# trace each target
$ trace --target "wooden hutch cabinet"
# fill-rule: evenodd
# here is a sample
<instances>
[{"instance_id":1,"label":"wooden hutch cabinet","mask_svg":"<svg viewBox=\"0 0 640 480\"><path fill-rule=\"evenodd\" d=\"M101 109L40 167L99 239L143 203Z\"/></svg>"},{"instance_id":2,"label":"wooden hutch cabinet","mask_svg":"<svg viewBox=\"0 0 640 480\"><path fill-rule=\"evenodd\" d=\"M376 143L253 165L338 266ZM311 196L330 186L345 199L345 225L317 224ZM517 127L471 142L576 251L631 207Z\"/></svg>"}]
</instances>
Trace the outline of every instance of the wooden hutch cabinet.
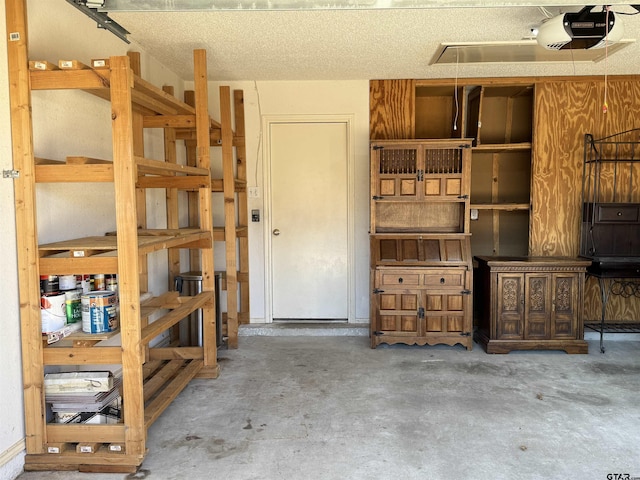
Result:
<instances>
[{"instance_id":1,"label":"wooden hutch cabinet","mask_svg":"<svg viewBox=\"0 0 640 480\"><path fill-rule=\"evenodd\" d=\"M372 287L371 308L371 348L383 343L428 344L461 344L468 349L472 349L472 271L469 226L469 205L471 140L408 140L376 141L371 143L371 283Z\"/></svg>"},{"instance_id":2,"label":"wooden hutch cabinet","mask_svg":"<svg viewBox=\"0 0 640 480\"><path fill-rule=\"evenodd\" d=\"M490 353L507 353L512 350L533 349L564 350L568 353L587 353L587 342L583 340L583 327L582 314L585 271L590 262L582 259L551 257L476 257L478 265L475 275L476 311L480 319L475 339Z\"/></svg>"}]
</instances>

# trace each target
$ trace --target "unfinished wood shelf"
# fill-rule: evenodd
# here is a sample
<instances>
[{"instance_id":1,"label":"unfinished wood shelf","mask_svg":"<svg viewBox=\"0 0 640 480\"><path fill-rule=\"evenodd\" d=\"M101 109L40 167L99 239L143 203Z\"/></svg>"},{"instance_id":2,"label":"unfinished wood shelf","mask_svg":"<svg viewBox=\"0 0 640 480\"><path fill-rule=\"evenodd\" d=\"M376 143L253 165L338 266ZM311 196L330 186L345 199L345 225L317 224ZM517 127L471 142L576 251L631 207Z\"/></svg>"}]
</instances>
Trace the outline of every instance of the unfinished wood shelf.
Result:
<instances>
[{"instance_id":1,"label":"unfinished wood shelf","mask_svg":"<svg viewBox=\"0 0 640 480\"><path fill-rule=\"evenodd\" d=\"M223 322L223 332L229 348L238 348L238 324L249 323L250 319L248 231L247 178L244 115L244 98L242 90L235 90L232 94L228 86L220 86L220 107L221 121L220 128L211 131L209 138L211 147L221 147L221 162L222 178L211 179L211 193L222 195L224 215L224 225L213 227L213 241L224 243L225 255L224 269L218 266L218 270L224 274L224 290L227 296L227 310L222 314ZM196 152L193 133L185 125L176 132L178 138L185 140L188 165L194 163ZM195 96L194 92L186 91L185 98L186 103L193 104ZM192 255L192 265L197 264L198 257L197 252ZM195 193L191 193L191 204L196 204ZM235 132L231 127L232 122L235 126ZM191 271L198 271L195 265ZM232 119L232 101L234 115Z\"/></svg>"},{"instance_id":2,"label":"unfinished wood shelf","mask_svg":"<svg viewBox=\"0 0 640 480\"><path fill-rule=\"evenodd\" d=\"M76 470L92 472L135 472L145 458L147 429L194 377L215 378L219 372L217 361L211 182L209 148L213 137L233 138L228 109L221 123L212 120L208 112L206 51L194 50L194 105L176 99L170 87L159 88L140 78L139 55L133 53L92 63L96 69L69 59L60 67L28 59L26 1L8 0L7 31L15 32L19 40L8 43L14 169L21 173L15 184L18 243L26 441L25 470ZM33 90L83 90L111 102L112 159L94 159L74 151L62 161L34 156L31 94ZM118 273L120 330L104 335L77 333L49 345L41 335L39 275L81 274ZM36 183L112 182L114 186L116 230L105 235L94 235L37 245L37 215L35 199ZM113 425L58 424L46 415L44 388L45 366L62 366L73 371L80 366L120 366L123 420ZM181 297L172 287L181 248L197 253L198 266L203 278L201 293ZM187 345L171 340L168 346L151 347L151 341L164 332L173 332L183 319L196 311L202 314L202 345ZM147 254L167 250L170 267L168 293L147 299ZM141 193L147 188L166 188L167 208L167 229L147 229L145 197ZM162 161L145 157L143 128L163 128L166 156ZM195 155L189 165L177 163L175 140L186 128L192 133ZM178 190L187 190L198 197L192 205L192 224L186 228L178 223Z\"/></svg>"}]
</instances>

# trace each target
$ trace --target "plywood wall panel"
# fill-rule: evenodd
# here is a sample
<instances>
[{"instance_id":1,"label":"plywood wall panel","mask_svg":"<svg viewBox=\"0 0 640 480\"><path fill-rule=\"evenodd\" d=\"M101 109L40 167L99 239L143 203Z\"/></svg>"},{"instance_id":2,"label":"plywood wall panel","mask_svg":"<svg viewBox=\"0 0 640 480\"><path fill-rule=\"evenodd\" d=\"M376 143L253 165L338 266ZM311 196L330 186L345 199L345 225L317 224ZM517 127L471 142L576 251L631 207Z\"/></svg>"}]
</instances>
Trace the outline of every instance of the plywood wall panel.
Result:
<instances>
[{"instance_id":1,"label":"plywood wall panel","mask_svg":"<svg viewBox=\"0 0 640 480\"><path fill-rule=\"evenodd\" d=\"M544 82L536 85L532 194L533 205L530 244L532 255L561 255L574 256L579 254L580 214L583 163L584 157L584 136L587 132L598 138L640 127L640 118L636 115L640 108L640 82L626 80L622 81L608 81L606 85L607 113L602 112L605 101L605 81L592 79L587 81L572 81ZM640 302L611 296L607 310L606 319L627 320L640 320ZM600 319L601 300L597 282L589 281L585 293L585 320ZM606 170L602 181L607 182ZM633 189L637 191L635 179Z\"/></svg>"},{"instance_id":2,"label":"plywood wall panel","mask_svg":"<svg viewBox=\"0 0 640 480\"><path fill-rule=\"evenodd\" d=\"M536 85L534 129L534 145L532 175L532 214L530 244L532 255L555 256L573 256L579 254L579 218L581 192L584 134L594 130L594 122L598 109L598 90L594 82L550 82Z\"/></svg>"},{"instance_id":3,"label":"plywood wall panel","mask_svg":"<svg viewBox=\"0 0 640 480\"><path fill-rule=\"evenodd\" d=\"M370 139L408 139L415 138L415 80L371 80L370 85Z\"/></svg>"}]
</instances>

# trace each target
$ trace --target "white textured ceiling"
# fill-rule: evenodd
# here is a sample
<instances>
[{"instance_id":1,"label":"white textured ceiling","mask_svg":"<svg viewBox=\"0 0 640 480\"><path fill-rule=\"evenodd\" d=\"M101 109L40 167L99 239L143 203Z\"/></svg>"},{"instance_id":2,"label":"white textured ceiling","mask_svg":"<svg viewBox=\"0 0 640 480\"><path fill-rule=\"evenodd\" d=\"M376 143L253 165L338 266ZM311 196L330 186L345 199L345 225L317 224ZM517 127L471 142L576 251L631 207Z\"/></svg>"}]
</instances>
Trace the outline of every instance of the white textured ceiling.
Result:
<instances>
[{"instance_id":1,"label":"white textured ceiling","mask_svg":"<svg viewBox=\"0 0 640 480\"><path fill-rule=\"evenodd\" d=\"M476 65L429 65L441 42L519 41L546 17L538 7L520 6L487 8L365 9L177 11L109 12L109 16L129 31L130 37L169 68L182 74L186 80L192 77L192 49L205 48L208 53L208 68L211 80L336 80L390 78L437 78L482 76L640 74L640 16L619 16L625 27L625 38L639 40L598 63L563 62L555 63L507 63ZM574 7L546 7L552 13L579 10ZM625 4L612 7L617 11L631 13L636 11Z\"/></svg>"}]
</instances>

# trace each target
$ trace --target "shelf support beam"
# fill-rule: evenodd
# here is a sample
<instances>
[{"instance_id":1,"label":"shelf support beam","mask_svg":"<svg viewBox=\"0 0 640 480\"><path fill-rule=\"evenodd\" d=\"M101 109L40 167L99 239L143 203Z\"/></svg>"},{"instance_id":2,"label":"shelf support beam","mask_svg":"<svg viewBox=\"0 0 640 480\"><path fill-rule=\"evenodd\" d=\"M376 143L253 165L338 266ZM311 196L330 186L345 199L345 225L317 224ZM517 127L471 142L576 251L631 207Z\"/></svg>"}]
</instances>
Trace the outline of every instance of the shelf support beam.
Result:
<instances>
[{"instance_id":1,"label":"shelf support beam","mask_svg":"<svg viewBox=\"0 0 640 480\"><path fill-rule=\"evenodd\" d=\"M129 57L111 57L111 95L115 191L118 258L120 315L122 346L123 394L125 423L127 427L125 435L127 454L145 455L146 435L143 394L140 384L142 377L142 349L140 324L141 312L139 295L140 287L140 260L137 249L130 247L138 242L137 228L138 224L136 183L137 175L134 146L134 118L132 108L131 89L134 83Z\"/></svg>"},{"instance_id":2,"label":"shelf support beam","mask_svg":"<svg viewBox=\"0 0 640 480\"><path fill-rule=\"evenodd\" d=\"M21 248L17 249L23 366L24 398L26 438L26 454L43 454L45 431L43 383L44 369L41 361L43 350L41 335L37 234L35 211L31 206L35 204L35 171L32 134L32 124L28 61L27 0L5 0L9 86L13 167L20 174L15 180L16 235L21 241Z\"/></svg>"}]
</instances>

